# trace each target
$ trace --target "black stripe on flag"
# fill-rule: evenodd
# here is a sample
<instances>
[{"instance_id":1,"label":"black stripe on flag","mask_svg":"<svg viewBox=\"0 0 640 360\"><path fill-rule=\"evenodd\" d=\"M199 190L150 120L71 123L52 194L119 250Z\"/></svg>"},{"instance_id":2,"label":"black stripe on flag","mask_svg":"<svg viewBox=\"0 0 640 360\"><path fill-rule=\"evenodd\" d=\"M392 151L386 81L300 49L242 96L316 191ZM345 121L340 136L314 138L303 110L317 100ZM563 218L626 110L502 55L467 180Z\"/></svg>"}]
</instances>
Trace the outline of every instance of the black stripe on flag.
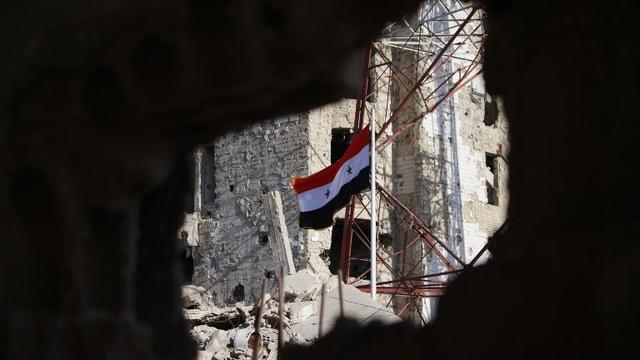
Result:
<instances>
[{"instance_id":1,"label":"black stripe on flag","mask_svg":"<svg viewBox=\"0 0 640 360\"><path fill-rule=\"evenodd\" d=\"M301 212L299 222L300 228L311 229L322 229L330 227L334 224L334 215L347 204L352 196L368 188L370 184L369 178L370 176L370 165L360 171L352 180L342 186L337 195L324 206L315 210L306 212Z\"/></svg>"}]
</instances>

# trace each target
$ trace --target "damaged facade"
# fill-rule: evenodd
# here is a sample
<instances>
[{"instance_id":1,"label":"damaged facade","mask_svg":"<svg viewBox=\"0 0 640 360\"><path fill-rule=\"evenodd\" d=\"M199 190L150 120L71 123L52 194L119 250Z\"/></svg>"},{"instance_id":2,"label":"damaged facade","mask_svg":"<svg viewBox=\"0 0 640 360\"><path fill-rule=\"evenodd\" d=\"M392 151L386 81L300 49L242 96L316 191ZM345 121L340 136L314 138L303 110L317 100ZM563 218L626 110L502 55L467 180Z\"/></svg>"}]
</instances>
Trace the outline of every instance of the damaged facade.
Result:
<instances>
[{"instance_id":1,"label":"damaged facade","mask_svg":"<svg viewBox=\"0 0 640 360\"><path fill-rule=\"evenodd\" d=\"M262 279L275 276L281 264L290 273L307 268L327 279L337 268L343 213L338 213L335 227L319 231L299 229L296 197L290 186L291 176L305 176L326 167L344 150L352 133L356 107L356 99L345 100L302 113L269 120L238 132L228 134L198 149L195 155L194 200L180 234L184 241L185 276L194 284L210 290L216 304L256 301ZM445 100L434 110L422 116L419 122L379 153L377 180L428 224L432 232L454 249L461 258L470 260L481 250L490 235L504 222L508 200L507 190L508 168L505 158L509 148L506 119L497 101L486 94L481 77L477 77ZM420 52L397 48L392 41L378 41L371 57L370 92L366 105L367 113L381 126L413 85L417 82L427 62ZM388 211L382 208L378 225L382 246L392 253L401 243L393 229L399 224ZM383 135L389 136L433 104L415 97ZM436 271L440 265L424 254L424 248L405 256L418 263L415 272ZM391 73L384 70L383 63L389 63L398 68L410 69L412 64L422 64L404 72L403 87L393 82ZM435 75L443 78L461 66L465 58L448 58ZM431 84L421 84L418 88L426 93L444 92L456 82L453 78L441 88ZM388 279L387 270L378 265L379 281ZM425 299L423 311L428 314L435 303ZM352 252L362 251L354 242ZM468 52L479 51L470 44ZM352 264L353 271L361 271L356 264ZM366 223L368 217L364 214L359 217Z\"/></svg>"}]
</instances>

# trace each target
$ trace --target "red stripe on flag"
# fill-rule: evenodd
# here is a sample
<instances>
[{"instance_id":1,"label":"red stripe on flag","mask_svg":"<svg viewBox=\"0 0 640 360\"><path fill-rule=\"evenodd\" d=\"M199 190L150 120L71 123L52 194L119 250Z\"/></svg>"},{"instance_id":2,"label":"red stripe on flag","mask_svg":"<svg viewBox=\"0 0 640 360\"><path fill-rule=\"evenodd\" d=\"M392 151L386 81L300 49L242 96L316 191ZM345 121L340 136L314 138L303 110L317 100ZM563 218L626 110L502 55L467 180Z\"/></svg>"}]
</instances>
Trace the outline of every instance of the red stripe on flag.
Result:
<instances>
[{"instance_id":1,"label":"red stripe on flag","mask_svg":"<svg viewBox=\"0 0 640 360\"><path fill-rule=\"evenodd\" d=\"M318 187L331 183L334 179L338 171L344 163L360 152L364 147L368 145L370 141L369 127L368 126L361 130L356 136L341 158L331 165L318 172L308 176L299 178L294 176L292 180L292 185L296 193L299 194Z\"/></svg>"}]
</instances>

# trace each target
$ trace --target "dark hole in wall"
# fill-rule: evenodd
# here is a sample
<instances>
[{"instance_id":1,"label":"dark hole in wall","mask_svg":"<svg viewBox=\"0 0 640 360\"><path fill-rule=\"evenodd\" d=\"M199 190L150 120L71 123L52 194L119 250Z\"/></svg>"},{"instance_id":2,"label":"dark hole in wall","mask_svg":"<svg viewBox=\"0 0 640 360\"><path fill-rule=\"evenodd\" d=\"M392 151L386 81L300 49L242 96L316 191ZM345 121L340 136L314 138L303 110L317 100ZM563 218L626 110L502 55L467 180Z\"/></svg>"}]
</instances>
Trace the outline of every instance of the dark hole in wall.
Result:
<instances>
[{"instance_id":1,"label":"dark hole in wall","mask_svg":"<svg viewBox=\"0 0 640 360\"><path fill-rule=\"evenodd\" d=\"M233 192L235 188L236 187L232 184L230 184L229 187L230 192Z\"/></svg>"},{"instance_id":2,"label":"dark hole in wall","mask_svg":"<svg viewBox=\"0 0 640 360\"><path fill-rule=\"evenodd\" d=\"M240 302L244 301L245 297L245 294L244 287L242 284L238 284L234 289L232 295L233 298L236 302Z\"/></svg>"},{"instance_id":3,"label":"dark hole in wall","mask_svg":"<svg viewBox=\"0 0 640 360\"><path fill-rule=\"evenodd\" d=\"M182 277L181 282L189 285L192 281L194 272L194 262L192 254L192 248L188 248L181 251L180 254L180 261L182 273Z\"/></svg>"},{"instance_id":4,"label":"dark hole in wall","mask_svg":"<svg viewBox=\"0 0 640 360\"><path fill-rule=\"evenodd\" d=\"M352 138L351 129L345 128L332 128L331 151L331 163L335 163L343 155L350 144Z\"/></svg>"},{"instance_id":5,"label":"dark hole in wall","mask_svg":"<svg viewBox=\"0 0 640 360\"><path fill-rule=\"evenodd\" d=\"M492 126L496 124L498 119L499 111L496 101L487 96L485 100L485 108L483 123L487 126Z\"/></svg>"},{"instance_id":6,"label":"dark hole in wall","mask_svg":"<svg viewBox=\"0 0 640 360\"><path fill-rule=\"evenodd\" d=\"M330 265L334 262L331 261L332 257L331 253L331 249L326 249L321 252L319 256L328 266L332 266Z\"/></svg>"},{"instance_id":7,"label":"dark hole in wall","mask_svg":"<svg viewBox=\"0 0 640 360\"><path fill-rule=\"evenodd\" d=\"M485 156L486 167L488 168L493 175L493 185L490 181L486 180L487 194L488 204L497 206L499 203L499 188L498 190L499 182L499 177L498 170L499 172L498 163L498 156L494 154L486 153Z\"/></svg>"},{"instance_id":8,"label":"dark hole in wall","mask_svg":"<svg viewBox=\"0 0 640 360\"><path fill-rule=\"evenodd\" d=\"M272 270L264 270L264 277L267 279L271 279L275 278L276 272Z\"/></svg>"},{"instance_id":9,"label":"dark hole in wall","mask_svg":"<svg viewBox=\"0 0 640 360\"><path fill-rule=\"evenodd\" d=\"M350 276L357 277L366 272L370 269L370 261L368 260L370 256L370 251L355 233L352 237L351 256L350 266L349 270ZM343 238L344 224L344 219L336 219L334 227L333 225L331 246L329 252L329 269L332 274L337 274L340 267L340 261ZM361 230L366 236L366 240L369 241L370 231L370 222L366 220L356 220ZM370 279L369 272L362 279Z\"/></svg>"},{"instance_id":10,"label":"dark hole in wall","mask_svg":"<svg viewBox=\"0 0 640 360\"><path fill-rule=\"evenodd\" d=\"M378 235L378 239L379 245L383 247L389 248L393 245L392 244L393 239L391 235L387 233L381 233L379 234Z\"/></svg>"},{"instance_id":11,"label":"dark hole in wall","mask_svg":"<svg viewBox=\"0 0 640 360\"><path fill-rule=\"evenodd\" d=\"M215 155L214 144L209 144L204 146L202 150L201 169L201 191L202 203L206 205L211 204L216 200L216 185L215 178L216 172Z\"/></svg>"},{"instance_id":12,"label":"dark hole in wall","mask_svg":"<svg viewBox=\"0 0 640 360\"><path fill-rule=\"evenodd\" d=\"M269 238L268 234L262 234L259 241L260 245L266 246L269 242Z\"/></svg>"}]
</instances>

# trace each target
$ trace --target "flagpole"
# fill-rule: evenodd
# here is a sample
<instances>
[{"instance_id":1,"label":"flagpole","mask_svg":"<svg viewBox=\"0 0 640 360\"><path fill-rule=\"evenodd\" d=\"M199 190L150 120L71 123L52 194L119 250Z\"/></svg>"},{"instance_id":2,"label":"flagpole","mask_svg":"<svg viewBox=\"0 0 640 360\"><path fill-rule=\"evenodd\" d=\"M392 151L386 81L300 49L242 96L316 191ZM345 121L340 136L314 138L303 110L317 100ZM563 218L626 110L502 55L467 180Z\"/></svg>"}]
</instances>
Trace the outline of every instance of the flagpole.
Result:
<instances>
[{"instance_id":1,"label":"flagpole","mask_svg":"<svg viewBox=\"0 0 640 360\"><path fill-rule=\"evenodd\" d=\"M370 127L371 139L370 143L371 161L370 165L371 171L371 205L370 244L371 256L370 260L371 264L370 277L370 291L372 299L375 303L376 299L377 287L377 227L376 194L376 168L375 127L375 122L372 115L370 123Z\"/></svg>"}]
</instances>

